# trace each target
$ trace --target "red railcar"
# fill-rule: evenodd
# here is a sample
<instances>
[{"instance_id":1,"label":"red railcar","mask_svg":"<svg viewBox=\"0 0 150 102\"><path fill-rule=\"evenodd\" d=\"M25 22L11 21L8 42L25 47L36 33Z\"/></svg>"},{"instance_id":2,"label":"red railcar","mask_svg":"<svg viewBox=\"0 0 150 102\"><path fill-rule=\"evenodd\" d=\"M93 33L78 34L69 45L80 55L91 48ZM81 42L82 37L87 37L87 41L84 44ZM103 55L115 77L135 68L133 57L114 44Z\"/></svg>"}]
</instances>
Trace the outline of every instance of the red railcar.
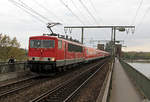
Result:
<instances>
[{"instance_id":1,"label":"red railcar","mask_svg":"<svg viewBox=\"0 0 150 102\"><path fill-rule=\"evenodd\" d=\"M48 74L55 71L59 68L63 68L64 66L68 66L89 61L98 59L109 55L108 53L100 50L95 50L97 49L87 47L79 43L67 40L63 38L61 38L54 36L33 36L35 37L30 37L29 42L28 61L29 66L31 71L34 72L42 74Z\"/></svg>"}]
</instances>

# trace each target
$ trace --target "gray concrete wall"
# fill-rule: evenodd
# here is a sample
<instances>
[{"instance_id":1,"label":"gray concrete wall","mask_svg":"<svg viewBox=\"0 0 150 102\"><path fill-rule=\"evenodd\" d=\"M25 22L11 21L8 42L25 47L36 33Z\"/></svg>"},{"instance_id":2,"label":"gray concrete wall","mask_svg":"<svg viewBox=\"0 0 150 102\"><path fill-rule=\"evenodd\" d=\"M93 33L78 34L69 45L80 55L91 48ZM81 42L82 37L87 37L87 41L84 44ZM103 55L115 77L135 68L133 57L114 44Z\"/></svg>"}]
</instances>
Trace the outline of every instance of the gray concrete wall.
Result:
<instances>
[{"instance_id":1,"label":"gray concrete wall","mask_svg":"<svg viewBox=\"0 0 150 102\"><path fill-rule=\"evenodd\" d=\"M25 62L21 62L21 63L7 64L9 63L1 64L0 65L0 74L3 74L12 72L16 72L25 70L29 69L27 68L27 64Z\"/></svg>"},{"instance_id":2,"label":"gray concrete wall","mask_svg":"<svg viewBox=\"0 0 150 102\"><path fill-rule=\"evenodd\" d=\"M128 64L121 60L120 61L123 67L133 81L143 95L150 100L150 79L148 78L144 75L138 71Z\"/></svg>"}]
</instances>

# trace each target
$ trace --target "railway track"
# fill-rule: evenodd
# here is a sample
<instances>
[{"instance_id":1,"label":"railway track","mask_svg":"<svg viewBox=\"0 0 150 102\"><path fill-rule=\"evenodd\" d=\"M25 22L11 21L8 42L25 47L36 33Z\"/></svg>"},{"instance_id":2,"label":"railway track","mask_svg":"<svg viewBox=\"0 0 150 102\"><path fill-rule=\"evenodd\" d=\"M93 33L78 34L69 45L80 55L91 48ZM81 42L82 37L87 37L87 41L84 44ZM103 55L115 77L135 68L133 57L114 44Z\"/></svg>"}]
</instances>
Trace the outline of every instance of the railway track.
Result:
<instances>
[{"instance_id":1,"label":"railway track","mask_svg":"<svg viewBox=\"0 0 150 102\"><path fill-rule=\"evenodd\" d=\"M40 76L33 76L31 77L30 77L17 81L4 85L0 86L0 98L5 97L3 96L9 95L20 90L24 89L33 85L33 83L34 85L36 80L34 80Z\"/></svg>"},{"instance_id":2,"label":"railway track","mask_svg":"<svg viewBox=\"0 0 150 102\"><path fill-rule=\"evenodd\" d=\"M87 84L88 82L97 72L102 70L104 65L108 62L106 62L102 64L100 63L99 63L91 67L87 70L74 77L67 81L62 83L63 84L61 84L41 95L32 100L29 101L32 102L68 102L72 100L73 98L83 86Z\"/></svg>"}]
</instances>

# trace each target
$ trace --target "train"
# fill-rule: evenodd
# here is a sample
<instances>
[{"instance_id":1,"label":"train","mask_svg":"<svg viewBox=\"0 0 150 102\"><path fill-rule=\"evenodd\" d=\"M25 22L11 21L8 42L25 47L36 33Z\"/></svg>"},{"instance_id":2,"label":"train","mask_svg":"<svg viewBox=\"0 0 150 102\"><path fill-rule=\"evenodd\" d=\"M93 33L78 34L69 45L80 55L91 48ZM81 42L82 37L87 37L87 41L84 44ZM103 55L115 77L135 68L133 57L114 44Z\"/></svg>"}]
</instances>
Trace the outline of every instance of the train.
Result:
<instances>
[{"instance_id":1,"label":"train","mask_svg":"<svg viewBox=\"0 0 150 102\"><path fill-rule=\"evenodd\" d=\"M43 75L47 75L54 72L59 71L65 68L65 67L86 63L99 59L110 56L111 55L107 52L89 47L86 46L82 44L75 40L73 40L63 36L58 36L51 34L47 35L37 36L31 36L29 39L28 58L28 64L31 72L32 72Z\"/></svg>"}]
</instances>

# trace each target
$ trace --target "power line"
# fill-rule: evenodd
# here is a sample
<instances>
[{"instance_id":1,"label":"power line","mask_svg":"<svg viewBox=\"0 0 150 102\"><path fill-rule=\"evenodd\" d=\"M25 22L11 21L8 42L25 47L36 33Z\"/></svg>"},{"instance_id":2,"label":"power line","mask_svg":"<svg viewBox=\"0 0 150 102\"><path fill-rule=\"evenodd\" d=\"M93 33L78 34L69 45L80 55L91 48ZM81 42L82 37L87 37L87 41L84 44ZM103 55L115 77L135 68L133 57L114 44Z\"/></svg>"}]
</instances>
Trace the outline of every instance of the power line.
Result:
<instances>
[{"instance_id":1,"label":"power line","mask_svg":"<svg viewBox=\"0 0 150 102\"><path fill-rule=\"evenodd\" d=\"M71 10L68 5L67 5L62 1L64 0L60 0L60 1L71 13L75 16L77 20L79 20L80 23L84 25L84 22Z\"/></svg>"},{"instance_id":2,"label":"power line","mask_svg":"<svg viewBox=\"0 0 150 102\"><path fill-rule=\"evenodd\" d=\"M131 25L135 24L136 19L141 7L143 3L143 0L141 0L139 5L137 9L134 17L132 21Z\"/></svg>"},{"instance_id":3,"label":"power line","mask_svg":"<svg viewBox=\"0 0 150 102\"><path fill-rule=\"evenodd\" d=\"M97 24L98 24L96 19L95 18L86 6L87 5L83 5L85 4L81 1L83 0L79 0L79 1L83 7L85 9L95 22Z\"/></svg>"},{"instance_id":4,"label":"power line","mask_svg":"<svg viewBox=\"0 0 150 102\"><path fill-rule=\"evenodd\" d=\"M27 4L20 0L19 0L20 2L24 7L25 8L32 12L33 13L37 15L43 19L47 20L48 21L52 21L50 20L46 17L37 12L33 9L27 5Z\"/></svg>"},{"instance_id":5,"label":"power line","mask_svg":"<svg viewBox=\"0 0 150 102\"><path fill-rule=\"evenodd\" d=\"M78 7L73 0L70 0L75 8L77 9L82 16L82 18L83 16L85 20L86 18L86 21L88 21L86 17L85 17L82 12Z\"/></svg>"},{"instance_id":6,"label":"power line","mask_svg":"<svg viewBox=\"0 0 150 102\"><path fill-rule=\"evenodd\" d=\"M28 14L30 15L39 21L45 24L46 22L41 19L30 12L25 9L24 6L23 6L17 2L13 0L7 0L10 2L14 5L18 7Z\"/></svg>"},{"instance_id":7,"label":"power line","mask_svg":"<svg viewBox=\"0 0 150 102\"><path fill-rule=\"evenodd\" d=\"M36 4L46 11L52 15L59 21L63 22L58 16L51 11L41 4L36 1L37 0L32 0L32 2L36 3Z\"/></svg>"},{"instance_id":8,"label":"power line","mask_svg":"<svg viewBox=\"0 0 150 102\"><path fill-rule=\"evenodd\" d=\"M13 3L14 5L22 9L24 11L32 16L32 17L36 18L38 20L43 23L45 24L50 21L52 22L51 20L47 19L46 17L40 14L27 5L28 5L22 2L21 0L19 0L20 1L20 3L15 1L15 0L9 0L10 2ZM56 28L57 30L58 28ZM42 20L45 20L45 21ZM29 12L29 11L31 11ZM40 18L39 17L40 17ZM46 22L45 22L46 21Z\"/></svg>"},{"instance_id":9,"label":"power line","mask_svg":"<svg viewBox=\"0 0 150 102\"><path fill-rule=\"evenodd\" d=\"M149 12L150 10L150 6L145 12L142 18L137 26L138 29L142 24L146 16Z\"/></svg>"},{"instance_id":10,"label":"power line","mask_svg":"<svg viewBox=\"0 0 150 102\"><path fill-rule=\"evenodd\" d=\"M96 14L98 14L98 13L92 1L93 0L89 0L90 3L92 7ZM102 18L100 17L99 18L102 22Z\"/></svg>"},{"instance_id":11,"label":"power line","mask_svg":"<svg viewBox=\"0 0 150 102\"><path fill-rule=\"evenodd\" d=\"M141 7L143 3L143 0L141 0L138 6L135 14L131 23L131 25L134 25L139 12ZM124 38L125 41L126 37L126 35Z\"/></svg>"}]
</instances>

